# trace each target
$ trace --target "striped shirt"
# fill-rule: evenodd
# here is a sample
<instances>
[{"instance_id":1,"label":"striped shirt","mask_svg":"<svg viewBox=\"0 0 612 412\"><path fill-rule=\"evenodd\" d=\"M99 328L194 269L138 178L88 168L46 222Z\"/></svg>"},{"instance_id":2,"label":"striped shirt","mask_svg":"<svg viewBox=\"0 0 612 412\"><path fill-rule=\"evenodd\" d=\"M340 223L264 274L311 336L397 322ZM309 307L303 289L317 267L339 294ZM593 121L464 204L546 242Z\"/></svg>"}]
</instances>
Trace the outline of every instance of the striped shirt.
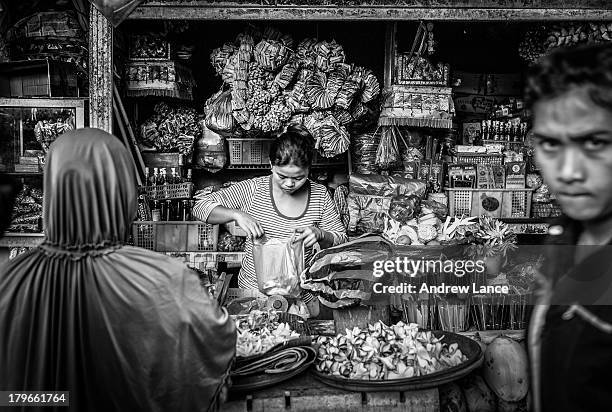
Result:
<instances>
[{"instance_id":1,"label":"striped shirt","mask_svg":"<svg viewBox=\"0 0 612 412\"><path fill-rule=\"evenodd\" d=\"M272 177L270 175L251 179L240 182L220 191L205 195L196 196L196 203L193 209L193 216L205 222L214 208L221 205L228 208L241 210L247 213L259 222L268 238L288 239L292 236L295 229L316 226L332 234L334 240L333 245L341 244L348 240L345 229L341 222L338 211L325 186L308 180L309 192L307 207L301 216L289 217L282 214L278 209L272 197ZM253 260L253 239L247 238L245 245L245 253L238 279L239 287L246 289L257 289L258 285ZM309 261L313 254L312 247L305 249L305 262Z\"/></svg>"}]
</instances>

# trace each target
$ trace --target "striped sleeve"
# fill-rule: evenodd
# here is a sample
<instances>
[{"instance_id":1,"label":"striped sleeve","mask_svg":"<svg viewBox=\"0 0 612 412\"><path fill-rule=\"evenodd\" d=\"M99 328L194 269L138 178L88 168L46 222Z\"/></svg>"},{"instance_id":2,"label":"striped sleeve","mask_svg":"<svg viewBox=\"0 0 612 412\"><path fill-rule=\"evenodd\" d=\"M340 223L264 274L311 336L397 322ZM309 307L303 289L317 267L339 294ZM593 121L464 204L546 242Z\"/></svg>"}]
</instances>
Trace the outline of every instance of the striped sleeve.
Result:
<instances>
[{"instance_id":1,"label":"striped sleeve","mask_svg":"<svg viewBox=\"0 0 612 412\"><path fill-rule=\"evenodd\" d=\"M333 246L339 245L348 241L348 237L344 226L341 221L340 216L335 203L333 201L327 190L324 191L323 210L321 224L321 229L331 233L334 238Z\"/></svg>"},{"instance_id":2,"label":"striped sleeve","mask_svg":"<svg viewBox=\"0 0 612 412\"><path fill-rule=\"evenodd\" d=\"M207 221L210 214L215 207L220 206L224 206L231 209L237 209L245 211L249 208L257 185L255 179L249 179L237 183L225 189L205 195L195 195L196 202L193 208L193 215L198 219L202 221Z\"/></svg>"}]
</instances>

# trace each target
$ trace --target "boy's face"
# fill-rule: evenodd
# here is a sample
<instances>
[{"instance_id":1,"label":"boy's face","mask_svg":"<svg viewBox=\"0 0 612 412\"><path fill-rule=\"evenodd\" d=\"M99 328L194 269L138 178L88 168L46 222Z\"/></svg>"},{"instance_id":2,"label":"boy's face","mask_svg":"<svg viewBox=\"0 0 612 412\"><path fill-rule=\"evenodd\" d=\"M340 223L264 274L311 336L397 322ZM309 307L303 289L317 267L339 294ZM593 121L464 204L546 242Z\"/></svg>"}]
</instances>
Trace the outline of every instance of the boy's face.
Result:
<instances>
[{"instance_id":1,"label":"boy's face","mask_svg":"<svg viewBox=\"0 0 612 412\"><path fill-rule=\"evenodd\" d=\"M575 89L555 98L541 101L534 105L534 119L533 130L536 146L536 160L541 169L544 180L556 196L563 210L569 217L579 221L592 222L612 217L612 111L606 109L593 103L584 89Z\"/></svg>"}]
</instances>

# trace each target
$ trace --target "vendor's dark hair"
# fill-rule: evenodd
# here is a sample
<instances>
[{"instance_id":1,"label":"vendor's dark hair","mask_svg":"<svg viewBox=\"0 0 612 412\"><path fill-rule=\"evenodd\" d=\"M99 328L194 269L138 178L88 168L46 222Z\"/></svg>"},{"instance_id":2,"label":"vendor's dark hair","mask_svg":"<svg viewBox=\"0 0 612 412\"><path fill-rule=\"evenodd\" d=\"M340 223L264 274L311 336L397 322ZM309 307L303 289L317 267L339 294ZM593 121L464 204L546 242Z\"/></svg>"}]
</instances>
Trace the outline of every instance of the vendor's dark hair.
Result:
<instances>
[{"instance_id":1,"label":"vendor's dark hair","mask_svg":"<svg viewBox=\"0 0 612 412\"><path fill-rule=\"evenodd\" d=\"M273 166L285 166L291 164L301 167L311 167L314 149L314 140L308 131L304 129L295 127L290 127L283 133L278 136L272 143L270 147L270 161Z\"/></svg>"},{"instance_id":2,"label":"vendor's dark hair","mask_svg":"<svg viewBox=\"0 0 612 412\"><path fill-rule=\"evenodd\" d=\"M531 108L538 101L557 97L572 89L584 89L595 104L612 111L612 43L607 43L558 49L543 57L529 70L525 93L526 105Z\"/></svg>"}]
</instances>

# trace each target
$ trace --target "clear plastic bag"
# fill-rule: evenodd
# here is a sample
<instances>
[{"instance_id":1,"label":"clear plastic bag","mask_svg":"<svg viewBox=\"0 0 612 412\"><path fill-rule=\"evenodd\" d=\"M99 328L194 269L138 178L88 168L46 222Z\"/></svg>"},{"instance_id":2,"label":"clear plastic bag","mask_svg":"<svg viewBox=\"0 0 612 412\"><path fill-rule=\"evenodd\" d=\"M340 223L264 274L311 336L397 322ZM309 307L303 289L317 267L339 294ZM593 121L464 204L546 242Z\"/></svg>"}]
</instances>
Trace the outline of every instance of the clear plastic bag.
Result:
<instances>
[{"instance_id":1,"label":"clear plastic bag","mask_svg":"<svg viewBox=\"0 0 612 412\"><path fill-rule=\"evenodd\" d=\"M302 241L297 242L293 242L294 237L287 239L281 239L275 238L269 239L264 237L263 239L255 239L253 246L253 260L258 283L259 291L269 296L276 295L295 297L299 297L301 289L299 283L299 275L304 269L304 247Z\"/></svg>"}]
</instances>

